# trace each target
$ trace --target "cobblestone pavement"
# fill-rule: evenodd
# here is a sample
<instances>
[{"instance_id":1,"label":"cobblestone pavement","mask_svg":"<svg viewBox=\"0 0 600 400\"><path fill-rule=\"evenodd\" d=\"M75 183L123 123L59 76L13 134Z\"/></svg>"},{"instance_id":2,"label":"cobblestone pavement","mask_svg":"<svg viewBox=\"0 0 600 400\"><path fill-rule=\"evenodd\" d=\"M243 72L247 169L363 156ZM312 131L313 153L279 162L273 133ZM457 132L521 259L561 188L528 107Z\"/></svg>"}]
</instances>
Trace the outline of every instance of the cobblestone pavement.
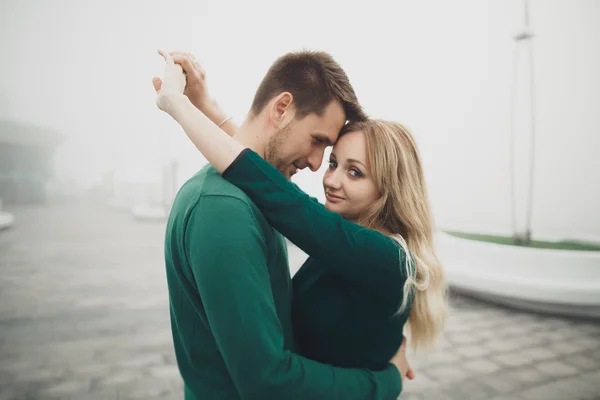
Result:
<instances>
[{"instance_id":1,"label":"cobblestone pavement","mask_svg":"<svg viewBox=\"0 0 600 400\"><path fill-rule=\"evenodd\" d=\"M136 223L129 214L98 206L71 205L12 209L17 218L15 228L0 232L0 399L182 399L182 383L175 364L170 333L165 276L162 255L163 223ZM508 309L454 295L445 338L439 351L432 354L410 355L418 378L408 383L400 399L557 399L600 399L600 323L543 316ZM290 247L291 264L296 268L302 261L302 252Z\"/></svg>"}]
</instances>

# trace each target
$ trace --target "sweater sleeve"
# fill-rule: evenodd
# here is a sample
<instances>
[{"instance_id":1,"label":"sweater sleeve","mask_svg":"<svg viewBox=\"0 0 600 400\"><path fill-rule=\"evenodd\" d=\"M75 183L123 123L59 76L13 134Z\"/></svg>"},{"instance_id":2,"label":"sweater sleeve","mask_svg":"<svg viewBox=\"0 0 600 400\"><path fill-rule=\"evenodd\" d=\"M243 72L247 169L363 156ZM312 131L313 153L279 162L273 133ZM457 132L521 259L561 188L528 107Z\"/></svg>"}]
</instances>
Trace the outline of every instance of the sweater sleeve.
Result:
<instances>
[{"instance_id":1,"label":"sweater sleeve","mask_svg":"<svg viewBox=\"0 0 600 400\"><path fill-rule=\"evenodd\" d=\"M407 255L393 239L377 231L366 228L344 219L341 215L329 211L321 204L312 200L309 196L288 180L274 167L250 149L246 149L223 173L223 177L243 190L259 208L271 225L309 255L324 262L335 273L379 294L397 294L407 278L405 264Z\"/></svg>"},{"instance_id":2,"label":"sweater sleeve","mask_svg":"<svg viewBox=\"0 0 600 400\"><path fill-rule=\"evenodd\" d=\"M239 198L224 196L203 196L191 212L187 222L184 241L186 252L202 302L205 308L209 326L233 382L242 399L339 399L349 400L370 399L379 400L396 399L401 390L401 381L397 370L392 364L382 371L337 368L309 360L284 349L283 329L276 312L267 266L267 250L264 236L249 205ZM214 237L217 232L223 237Z\"/></svg>"}]
</instances>

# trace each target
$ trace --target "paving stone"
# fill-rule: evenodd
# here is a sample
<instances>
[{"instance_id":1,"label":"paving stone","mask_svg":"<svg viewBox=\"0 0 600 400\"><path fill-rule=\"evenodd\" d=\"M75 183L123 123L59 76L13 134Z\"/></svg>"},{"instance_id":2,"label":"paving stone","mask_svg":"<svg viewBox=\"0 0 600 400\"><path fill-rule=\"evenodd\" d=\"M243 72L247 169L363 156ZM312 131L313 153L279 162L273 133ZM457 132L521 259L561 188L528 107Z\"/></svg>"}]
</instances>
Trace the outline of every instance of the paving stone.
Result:
<instances>
[{"instance_id":1,"label":"paving stone","mask_svg":"<svg viewBox=\"0 0 600 400\"><path fill-rule=\"evenodd\" d=\"M484 374L488 374L496 372L502 369L500 365L488 359L482 358L471 360L462 363L463 366L474 375Z\"/></svg>"},{"instance_id":2,"label":"paving stone","mask_svg":"<svg viewBox=\"0 0 600 400\"><path fill-rule=\"evenodd\" d=\"M600 334L600 324L596 323L582 323L577 326L577 329L583 333L590 334Z\"/></svg>"},{"instance_id":3,"label":"paving stone","mask_svg":"<svg viewBox=\"0 0 600 400\"><path fill-rule=\"evenodd\" d=\"M523 334L525 335L521 335L515 336L510 338L511 342L512 342L516 343L517 349L524 349L537 346L540 342L537 337L536 334Z\"/></svg>"},{"instance_id":4,"label":"paving stone","mask_svg":"<svg viewBox=\"0 0 600 400\"><path fill-rule=\"evenodd\" d=\"M151 380L136 381L135 385L125 388L120 391L120 396L129 399L145 399L153 397L161 397L170 395L174 392L168 381L167 381L153 379Z\"/></svg>"},{"instance_id":5,"label":"paving stone","mask_svg":"<svg viewBox=\"0 0 600 400\"><path fill-rule=\"evenodd\" d=\"M470 375L459 365L452 365L454 366L431 367L427 369L427 374L436 380L446 383L451 382L461 381L467 379Z\"/></svg>"},{"instance_id":6,"label":"paving stone","mask_svg":"<svg viewBox=\"0 0 600 400\"><path fill-rule=\"evenodd\" d=\"M75 380L71 381L67 381L55 384L46 389L45 393L51 396L68 396L77 393L87 392L90 388L90 384L89 380Z\"/></svg>"},{"instance_id":7,"label":"paving stone","mask_svg":"<svg viewBox=\"0 0 600 400\"><path fill-rule=\"evenodd\" d=\"M501 354L493 356L494 360L502 365L510 367L519 367L524 365L531 364L532 360L530 356L526 353L521 351L516 351L518 352L513 352Z\"/></svg>"},{"instance_id":8,"label":"paving stone","mask_svg":"<svg viewBox=\"0 0 600 400\"><path fill-rule=\"evenodd\" d=\"M501 337L512 337L517 336L520 338L528 338L532 336L528 334L532 331L532 327L528 325L522 325L516 324L514 325L510 325L501 329L497 330L497 334Z\"/></svg>"},{"instance_id":9,"label":"paving stone","mask_svg":"<svg viewBox=\"0 0 600 400\"><path fill-rule=\"evenodd\" d=\"M32 360L17 359L19 360L10 359L6 358L2 364L0 364L0 372L7 373L11 373L18 374L32 369L38 366L39 364Z\"/></svg>"},{"instance_id":10,"label":"paving stone","mask_svg":"<svg viewBox=\"0 0 600 400\"><path fill-rule=\"evenodd\" d=\"M493 329L481 329L477 331L477 333L478 337L482 340L486 341L491 340L498 339L499 336L497 330Z\"/></svg>"},{"instance_id":11,"label":"paving stone","mask_svg":"<svg viewBox=\"0 0 600 400\"><path fill-rule=\"evenodd\" d=\"M152 376L161 379L165 379L167 380L175 378L176 379L180 379L181 377L179 370L176 366L168 365L160 366L153 367L148 371Z\"/></svg>"},{"instance_id":12,"label":"paving stone","mask_svg":"<svg viewBox=\"0 0 600 400\"><path fill-rule=\"evenodd\" d=\"M587 382L580 377L574 377L572 378L549 383L525 390L520 394L524 399L531 400L563 400L570 399L577 400L597 400L600 386Z\"/></svg>"},{"instance_id":13,"label":"paving stone","mask_svg":"<svg viewBox=\"0 0 600 400\"><path fill-rule=\"evenodd\" d=\"M578 377L584 380L586 380L597 385L599 385L600 388L600 370L596 370L591 372L590 372L579 375Z\"/></svg>"},{"instance_id":14,"label":"paving stone","mask_svg":"<svg viewBox=\"0 0 600 400\"><path fill-rule=\"evenodd\" d=\"M471 345L469 346L460 346L456 347L455 351L463 357L467 359L470 358L485 356L493 352L488 348L482 345Z\"/></svg>"},{"instance_id":15,"label":"paving stone","mask_svg":"<svg viewBox=\"0 0 600 400\"><path fill-rule=\"evenodd\" d=\"M68 396L61 396L59 400L112 400L116 399L120 400L119 391L117 388L113 387L114 388L105 388L97 390L92 389L84 394L80 393Z\"/></svg>"},{"instance_id":16,"label":"paving stone","mask_svg":"<svg viewBox=\"0 0 600 400\"><path fill-rule=\"evenodd\" d=\"M580 353L586 351L586 346L583 344L570 341L572 342L567 342L555 343L550 346L549 349L560 355L570 355Z\"/></svg>"},{"instance_id":17,"label":"paving stone","mask_svg":"<svg viewBox=\"0 0 600 400\"><path fill-rule=\"evenodd\" d=\"M162 354L154 353L149 353L147 354L137 354L132 357L122 361L118 365L125 369L150 367L165 364L165 359Z\"/></svg>"},{"instance_id":18,"label":"paving stone","mask_svg":"<svg viewBox=\"0 0 600 400\"><path fill-rule=\"evenodd\" d=\"M4 388L0 387L0 400L13 400L18 399L18 393L13 389L15 388Z\"/></svg>"},{"instance_id":19,"label":"paving stone","mask_svg":"<svg viewBox=\"0 0 600 400\"><path fill-rule=\"evenodd\" d=\"M145 399L146 400L182 400L182 394L177 392L173 393L171 393L162 395L157 397L153 397Z\"/></svg>"},{"instance_id":20,"label":"paving stone","mask_svg":"<svg viewBox=\"0 0 600 400\"><path fill-rule=\"evenodd\" d=\"M115 385L120 385L137 382L141 377L143 373L141 370L135 369L128 369L126 370L119 370L111 373L102 378L99 383L99 386L104 387L109 387Z\"/></svg>"},{"instance_id":21,"label":"paving stone","mask_svg":"<svg viewBox=\"0 0 600 400\"><path fill-rule=\"evenodd\" d=\"M403 393L419 393L424 391L433 389L438 386L440 386L440 382L433 379L424 372L418 371L414 380L407 380L404 384L405 389L404 389Z\"/></svg>"},{"instance_id":22,"label":"paving stone","mask_svg":"<svg viewBox=\"0 0 600 400\"><path fill-rule=\"evenodd\" d=\"M426 400L430 400L428 399L435 400L458 400L455 398L453 398L447 389L445 390L436 389L434 390L428 390L421 393L421 399ZM399 400L403 400L402 395L397 399Z\"/></svg>"},{"instance_id":23,"label":"paving stone","mask_svg":"<svg viewBox=\"0 0 600 400\"><path fill-rule=\"evenodd\" d=\"M550 375L554 377L567 377L578 373L577 369L563 362L559 361L547 361L537 364L535 367L542 372Z\"/></svg>"},{"instance_id":24,"label":"paving stone","mask_svg":"<svg viewBox=\"0 0 600 400\"><path fill-rule=\"evenodd\" d=\"M593 351L585 354L589 354L589 355L597 360L600 360L600 350L595 350L597 351Z\"/></svg>"},{"instance_id":25,"label":"paving stone","mask_svg":"<svg viewBox=\"0 0 600 400\"><path fill-rule=\"evenodd\" d=\"M591 351L600 349L600 337L596 338L588 337L584 337L579 339L574 340L574 344L581 347L586 351Z\"/></svg>"},{"instance_id":26,"label":"paving stone","mask_svg":"<svg viewBox=\"0 0 600 400\"><path fill-rule=\"evenodd\" d=\"M447 334L451 335L460 333L461 334L468 334L472 331L472 327L469 324L465 323L454 323L448 322L445 331Z\"/></svg>"},{"instance_id":27,"label":"paving stone","mask_svg":"<svg viewBox=\"0 0 600 400\"><path fill-rule=\"evenodd\" d=\"M576 328L568 327L570 328L563 328L555 330L549 330L539 334L539 336L544 338L551 342L562 344L571 342L581 334L580 332L577 332Z\"/></svg>"},{"instance_id":28,"label":"paving stone","mask_svg":"<svg viewBox=\"0 0 600 400\"><path fill-rule=\"evenodd\" d=\"M486 384L492 389L494 394L505 394L523 388L524 386L520 379L516 379L510 372L503 372L480 378L480 381Z\"/></svg>"},{"instance_id":29,"label":"paving stone","mask_svg":"<svg viewBox=\"0 0 600 400\"><path fill-rule=\"evenodd\" d=\"M415 393L405 392L403 391L401 395L398 399L405 400L423 400L423 398L417 394Z\"/></svg>"},{"instance_id":30,"label":"paving stone","mask_svg":"<svg viewBox=\"0 0 600 400\"><path fill-rule=\"evenodd\" d=\"M463 382L459 385L453 385L452 387L448 387L446 393L452 398L458 400L468 399L471 400L487 400L496 393L494 390L484 383L473 380L470 380Z\"/></svg>"},{"instance_id":31,"label":"paving stone","mask_svg":"<svg viewBox=\"0 0 600 400\"><path fill-rule=\"evenodd\" d=\"M528 365L527 367L521 367L511 371L507 373L516 380L520 381L528 386L532 384L547 381L549 378L548 374L545 373Z\"/></svg>"},{"instance_id":32,"label":"paving stone","mask_svg":"<svg viewBox=\"0 0 600 400\"><path fill-rule=\"evenodd\" d=\"M162 224L138 224L128 215L93 206L78 205L71 207L25 208L17 212L20 226L0 234L0 294L0 399L81 400L139 399L154 400L183 399L183 384L176 365L171 335L162 249L165 229ZM466 400L486 399L513 400L540 398L547 400L595 399L600 390L600 325L589 321L568 320L505 308L452 293L447 330L437 352L408 354L418 378L406 383L406 391L399 399ZM291 271L297 270L303 260L301 251L293 247L289 251Z\"/></svg>"},{"instance_id":33,"label":"paving stone","mask_svg":"<svg viewBox=\"0 0 600 400\"><path fill-rule=\"evenodd\" d=\"M531 347L533 348L528 348L521 350L524 353L532 360L535 361L549 360L557 357L557 354L547 348L543 347Z\"/></svg>"},{"instance_id":34,"label":"paving stone","mask_svg":"<svg viewBox=\"0 0 600 400\"><path fill-rule=\"evenodd\" d=\"M566 357L562 360L564 363L574 367L583 372L598 370L600 370L600 361L593 358L584 354L577 354L579 355L574 355Z\"/></svg>"},{"instance_id":35,"label":"paving stone","mask_svg":"<svg viewBox=\"0 0 600 400\"><path fill-rule=\"evenodd\" d=\"M66 374L66 368L51 368L40 366L35 367L15 374L13 374L12 381L17 383L22 382L24 383L29 382L40 382L38 381L54 382L59 381L65 378Z\"/></svg>"},{"instance_id":36,"label":"paving stone","mask_svg":"<svg viewBox=\"0 0 600 400\"><path fill-rule=\"evenodd\" d=\"M495 340L484 343L484 345L494 352L506 352L518 349L522 345L519 343L508 340Z\"/></svg>"},{"instance_id":37,"label":"paving stone","mask_svg":"<svg viewBox=\"0 0 600 400\"><path fill-rule=\"evenodd\" d=\"M525 400L517 393L512 393L514 394L506 395L502 395L490 398L490 400Z\"/></svg>"},{"instance_id":38,"label":"paving stone","mask_svg":"<svg viewBox=\"0 0 600 400\"><path fill-rule=\"evenodd\" d=\"M532 327L539 322L538 317L534 314L529 313L525 312L516 311L513 313L507 312L506 317L510 317L511 321L517 325L528 326Z\"/></svg>"},{"instance_id":39,"label":"paving stone","mask_svg":"<svg viewBox=\"0 0 600 400\"><path fill-rule=\"evenodd\" d=\"M453 351L440 351L432 354L428 354L424 356L418 358L420 366L424 367L445 365L446 364L450 364L455 365L462 358L458 354Z\"/></svg>"},{"instance_id":40,"label":"paving stone","mask_svg":"<svg viewBox=\"0 0 600 400\"><path fill-rule=\"evenodd\" d=\"M77 377L88 377L93 378L106 376L113 367L109 364L103 363L94 363L92 364L81 364L74 367L70 367L69 370L71 374Z\"/></svg>"},{"instance_id":41,"label":"paving stone","mask_svg":"<svg viewBox=\"0 0 600 400\"><path fill-rule=\"evenodd\" d=\"M550 317L545 319L545 325L550 328L555 329L570 327L573 326L571 322L565 319L559 318L554 318Z\"/></svg>"},{"instance_id":42,"label":"paving stone","mask_svg":"<svg viewBox=\"0 0 600 400\"><path fill-rule=\"evenodd\" d=\"M461 333L459 334L449 335L449 339L452 344L457 345L471 344L480 341L481 339L479 336L473 333Z\"/></svg>"}]
</instances>

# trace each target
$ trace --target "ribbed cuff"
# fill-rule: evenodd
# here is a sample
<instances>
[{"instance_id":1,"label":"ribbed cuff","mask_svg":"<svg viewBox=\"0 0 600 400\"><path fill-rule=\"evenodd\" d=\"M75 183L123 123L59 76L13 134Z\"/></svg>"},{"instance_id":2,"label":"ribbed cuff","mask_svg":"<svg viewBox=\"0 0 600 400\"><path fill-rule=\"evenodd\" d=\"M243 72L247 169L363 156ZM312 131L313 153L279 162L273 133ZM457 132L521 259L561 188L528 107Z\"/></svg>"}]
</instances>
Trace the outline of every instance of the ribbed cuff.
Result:
<instances>
[{"instance_id":1,"label":"ribbed cuff","mask_svg":"<svg viewBox=\"0 0 600 400\"><path fill-rule=\"evenodd\" d=\"M249 148L244 148L240 153L230 165L225 169L221 175L226 178L226 174L231 171L229 170L235 169L236 166L239 162L244 156L247 152L251 151L251 149Z\"/></svg>"}]
</instances>

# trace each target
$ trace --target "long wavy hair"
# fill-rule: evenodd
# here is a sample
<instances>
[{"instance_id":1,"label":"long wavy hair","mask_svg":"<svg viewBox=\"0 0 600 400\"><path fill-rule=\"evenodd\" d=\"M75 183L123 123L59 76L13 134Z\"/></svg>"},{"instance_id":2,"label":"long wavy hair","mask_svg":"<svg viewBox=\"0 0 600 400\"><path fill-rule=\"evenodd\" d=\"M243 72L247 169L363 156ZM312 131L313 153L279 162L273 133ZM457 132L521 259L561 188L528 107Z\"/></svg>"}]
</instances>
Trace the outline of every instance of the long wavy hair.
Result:
<instances>
[{"instance_id":1,"label":"long wavy hair","mask_svg":"<svg viewBox=\"0 0 600 400\"><path fill-rule=\"evenodd\" d=\"M407 261L399 268L405 268L408 278L404 285L403 300L398 312L403 313L410 303L410 312L408 320L408 334L410 346L414 349L435 347L444 329L448 305L447 295L448 291L444 271L434 251L433 234L433 224L420 156L414 139L408 130L401 124L388 121L371 119L359 122L351 122L344 127L341 134L359 131L365 135L367 152L367 166L380 194L379 199L360 215L357 223L368 228L386 231L404 250L407 256L403 258Z\"/></svg>"}]
</instances>

